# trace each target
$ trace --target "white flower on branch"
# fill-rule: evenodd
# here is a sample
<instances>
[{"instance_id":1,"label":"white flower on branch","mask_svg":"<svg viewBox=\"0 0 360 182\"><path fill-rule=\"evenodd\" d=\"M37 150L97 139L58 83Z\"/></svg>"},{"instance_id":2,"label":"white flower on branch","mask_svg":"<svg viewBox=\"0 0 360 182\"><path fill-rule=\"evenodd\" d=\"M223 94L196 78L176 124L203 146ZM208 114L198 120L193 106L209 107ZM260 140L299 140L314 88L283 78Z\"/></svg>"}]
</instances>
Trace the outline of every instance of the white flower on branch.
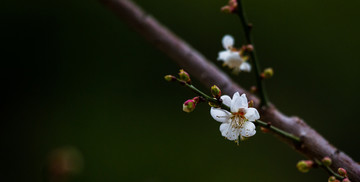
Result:
<instances>
[{"instance_id":1,"label":"white flower on branch","mask_svg":"<svg viewBox=\"0 0 360 182\"><path fill-rule=\"evenodd\" d=\"M220 51L217 59L220 61L224 61L224 66L228 66L229 68L233 69L235 73L242 71L250 72L251 70L251 66L247 61L248 58L245 56L243 56L243 50L238 50L233 47L234 43L234 38L230 35L225 35L222 40L222 44L225 49L224 51Z\"/></svg>"},{"instance_id":2,"label":"white flower on branch","mask_svg":"<svg viewBox=\"0 0 360 182\"><path fill-rule=\"evenodd\" d=\"M256 134L255 126L253 122L261 117L258 112L255 108L248 108L248 101L245 94L242 94L241 97L237 91L232 99L226 95L220 96L223 102L226 106L230 107L230 112L226 110L219 108L212 107L210 111L211 116L217 121L222 123L220 127L221 134L229 140L238 141L239 135L241 140L246 137L250 137Z\"/></svg>"}]
</instances>

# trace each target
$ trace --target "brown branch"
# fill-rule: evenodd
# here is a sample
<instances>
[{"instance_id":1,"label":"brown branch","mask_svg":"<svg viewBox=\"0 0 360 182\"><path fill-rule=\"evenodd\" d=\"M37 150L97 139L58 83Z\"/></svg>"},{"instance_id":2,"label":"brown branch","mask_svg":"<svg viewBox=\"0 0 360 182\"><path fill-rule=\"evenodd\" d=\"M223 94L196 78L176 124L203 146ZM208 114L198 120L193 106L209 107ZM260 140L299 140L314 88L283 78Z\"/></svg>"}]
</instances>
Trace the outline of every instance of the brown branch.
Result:
<instances>
[{"instance_id":1,"label":"brown branch","mask_svg":"<svg viewBox=\"0 0 360 182\"><path fill-rule=\"evenodd\" d=\"M203 84L208 87L215 84L219 86L223 92L230 95L235 92L246 93L251 100L258 104L260 99L249 93L231 80L230 78L211 63L202 55L184 41L175 35L129 0L100 0L109 8L113 10L120 18L136 31L147 39L151 43L162 51L175 61L180 66L186 70ZM335 170L340 167L345 168L348 172L349 177L351 181L360 182L360 165L351 159L350 157L333 146L325 139L301 119L297 117L289 117L283 114L275 108L272 104L270 107L258 108L261 113L261 119L268 122L277 127L285 131L300 137L302 141L301 147L279 136L283 140L296 150L310 159L321 159L326 156L330 156L333 160L332 168Z\"/></svg>"}]
</instances>

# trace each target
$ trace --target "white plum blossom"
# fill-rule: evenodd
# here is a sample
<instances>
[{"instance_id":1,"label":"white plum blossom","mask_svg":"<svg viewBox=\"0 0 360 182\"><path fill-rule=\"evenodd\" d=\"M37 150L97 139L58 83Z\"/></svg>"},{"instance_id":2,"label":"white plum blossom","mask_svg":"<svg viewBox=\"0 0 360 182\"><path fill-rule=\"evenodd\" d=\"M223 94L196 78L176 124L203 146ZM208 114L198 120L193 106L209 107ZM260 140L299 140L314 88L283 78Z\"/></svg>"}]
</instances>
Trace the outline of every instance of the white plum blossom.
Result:
<instances>
[{"instance_id":1,"label":"white plum blossom","mask_svg":"<svg viewBox=\"0 0 360 182\"><path fill-rule=\"evenodd\" d=\"M242 71L250 72L251 70L251 66L247 61L247 57L243 56L242 53L244 51L234 49L233 44L234 46L234 38L230 35L225 35L222 40L223 48L224 46L225 50L219 52L218 58L216 58L220 61L223 61L225 66L227 66L232 69L233 69L235 73Z\"/></svg>"},{"instance_id":2,"label":"white plum blossom","mask_svg":"<svg viewBox=\"0 0 360 182\"><path fill-rule=\"evenodd\" d=\"M210 111L211 116L217 121L222 123L220 126L220 130L221 134L229 140L234 141L238 141L239 135L241 139L255 135L256 132L254 123L252 122L260 118L260 116L256 108L248 108L248 101L245 93L240 96L238 92L235 92L232 99L227 95L220 96L223 102L226 106L230 107L230 112L226 110L219 108L212 107Z\"/></svg>"}]
</instances>

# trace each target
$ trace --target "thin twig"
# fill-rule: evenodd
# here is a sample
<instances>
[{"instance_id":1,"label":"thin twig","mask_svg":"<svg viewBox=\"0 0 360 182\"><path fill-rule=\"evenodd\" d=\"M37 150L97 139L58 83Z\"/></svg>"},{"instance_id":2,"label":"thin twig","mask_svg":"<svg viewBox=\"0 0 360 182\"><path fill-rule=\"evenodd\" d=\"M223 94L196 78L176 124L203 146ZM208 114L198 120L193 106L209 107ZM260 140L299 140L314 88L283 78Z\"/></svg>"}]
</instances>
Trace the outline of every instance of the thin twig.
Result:
<instances>
[{"instance_id":1,"label":"thin twig","mask_svg":"<svg viewBox=\"0 0 360 182\"><path fill-rule=\"evenodd\" d=\"M345 178L341 176L332 170L329 166L325 166L322 162L317 159L314 160L318 166L324 169L329 173L327 174L334 176L338 179L341 180Z\"/></svg>"},{"instance_id":2,"label":"thin twig","mask_svg":"<svg viewBox=\"0 0 360 182\"><path fill-rule=\"evenodd\" d=\"M251 61L252 60L254 67L258 89L260 93L260 101L262 106L268 106L269 102L267 95L266 88L264 83L264 79L261 76L261 69L260 64L258 60L254 43L252 39L251 30L252 30L252 26L247 19L246 13L242 3L242 0L237 0L238 7L237 14L239 17L241 21L244 33L245 34L246 44L251 45L253 46L252 51L249 52L250 56Z\"/></svg>"}]
</instances>

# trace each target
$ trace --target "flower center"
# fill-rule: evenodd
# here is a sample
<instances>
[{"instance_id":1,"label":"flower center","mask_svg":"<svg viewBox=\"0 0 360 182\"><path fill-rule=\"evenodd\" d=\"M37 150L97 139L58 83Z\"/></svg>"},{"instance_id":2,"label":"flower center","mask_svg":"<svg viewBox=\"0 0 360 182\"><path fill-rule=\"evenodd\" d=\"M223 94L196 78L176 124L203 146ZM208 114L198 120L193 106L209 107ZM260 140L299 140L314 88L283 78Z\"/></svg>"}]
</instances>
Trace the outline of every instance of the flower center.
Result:
<instances>
[{"instance_id":1,"label":"flower center","mask_svg":"<svg viewBox=\"0 0 360 182\"><path fill-rule=\"evenodd\" d=\"M241 108L236 112L232 113L231 119L231 123L230 123L233 128L242 128L243 124L248 120L245 117L245 110L242 108Z\"/></svg>"}]
</instances>

